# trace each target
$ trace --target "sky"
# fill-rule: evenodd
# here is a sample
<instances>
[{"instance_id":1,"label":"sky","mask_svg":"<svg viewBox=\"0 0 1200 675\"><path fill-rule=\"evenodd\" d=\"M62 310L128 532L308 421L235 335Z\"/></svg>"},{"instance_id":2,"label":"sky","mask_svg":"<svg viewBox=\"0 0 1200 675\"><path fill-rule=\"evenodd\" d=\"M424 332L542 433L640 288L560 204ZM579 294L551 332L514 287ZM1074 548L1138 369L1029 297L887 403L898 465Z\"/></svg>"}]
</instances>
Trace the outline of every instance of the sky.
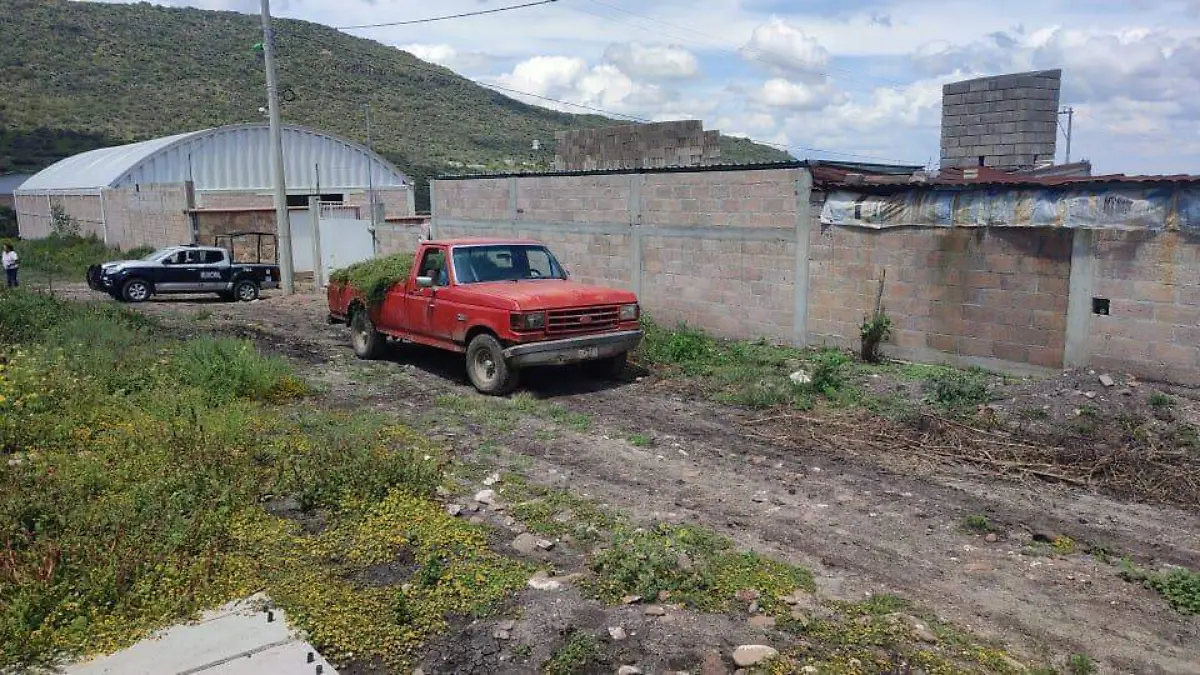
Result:
<instances>
[{"instance_id":1,"label":"sky","mask_svg":"<svg viewBox=\"0 0 1200 675\"><path fill-rule=\"evenodd\" d=\"M799 158L937 164L942 84L957 80L1017 71L1062 68L1062 104L1075 108L1072 160L1091 159L1097 173L1200 173L1200 0L1008 0L1004 2L949 0L559 0L551 4L494 14L424 24L352 30L346 32L400 48L480 82L647 120L702 119L706 128L779 145ZM274 0L273 14L338 26L409 20L523 4L522 0ZM162 3L257 13L259 0L170 0ZM535 98L526 101L576 113L584 110ZM1060 133L1058 161L1064 161L1065 139Z\"/></svg>"}]
</instances>

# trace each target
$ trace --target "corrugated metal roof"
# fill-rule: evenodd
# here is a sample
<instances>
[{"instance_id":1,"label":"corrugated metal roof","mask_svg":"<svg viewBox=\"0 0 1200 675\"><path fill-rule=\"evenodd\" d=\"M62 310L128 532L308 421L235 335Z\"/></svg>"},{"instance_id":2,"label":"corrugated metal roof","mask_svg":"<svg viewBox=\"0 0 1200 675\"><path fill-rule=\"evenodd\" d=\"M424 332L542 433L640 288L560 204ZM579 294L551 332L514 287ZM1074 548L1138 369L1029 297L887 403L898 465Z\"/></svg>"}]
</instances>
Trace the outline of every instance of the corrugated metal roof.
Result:
<instances>
[{"instance_id":1,"label":"corrugated metal roof","mask_svg":"<svg viewBox=\"0 0 1200 675\"><path fill-rule=\"evenodd\" d=\"M271 189L273 181L270 157L269 128L267 124L248 124L209 129L87 152L63 160L36 174L22 185L19 193L94 190L144 184L194 182L197 190L244 190ZM325 133L289 124L283 130L286 181L289 191L307 191L375 187L393 187L410 184L408 178L382 157L353 142Z\"/></svg>"}]
</instances>

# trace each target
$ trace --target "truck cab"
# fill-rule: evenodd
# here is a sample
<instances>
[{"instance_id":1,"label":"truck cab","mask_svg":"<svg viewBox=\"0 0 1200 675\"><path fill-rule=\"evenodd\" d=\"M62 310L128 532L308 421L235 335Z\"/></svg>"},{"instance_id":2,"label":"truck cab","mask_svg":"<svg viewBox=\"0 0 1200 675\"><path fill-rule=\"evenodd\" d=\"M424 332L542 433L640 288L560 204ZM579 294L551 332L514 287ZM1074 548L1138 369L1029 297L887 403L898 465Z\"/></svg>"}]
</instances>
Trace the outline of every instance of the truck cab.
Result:
<instances>
[{"instance_id":1,"label":"truck cab","mask_svg":"<svg viewBox=\"0 0 1200 675\"><path fill-rule=\"evenodd\" d=\"M468 239L424 242L417 251L409 278L393 285L381 302L372 305L359 291L343 284L330 284L328 295L331 320L350 324L355 353L362 358L378 358L387 338L432 346L465 354L468 377L479 392L504 395L516 386L521 368L585 362L594 370L613 375L624 369L628 353L642 341L637 295L625 290L586 285L573 281L546 245L532 240Z\"/></svg>"}]
</instances>

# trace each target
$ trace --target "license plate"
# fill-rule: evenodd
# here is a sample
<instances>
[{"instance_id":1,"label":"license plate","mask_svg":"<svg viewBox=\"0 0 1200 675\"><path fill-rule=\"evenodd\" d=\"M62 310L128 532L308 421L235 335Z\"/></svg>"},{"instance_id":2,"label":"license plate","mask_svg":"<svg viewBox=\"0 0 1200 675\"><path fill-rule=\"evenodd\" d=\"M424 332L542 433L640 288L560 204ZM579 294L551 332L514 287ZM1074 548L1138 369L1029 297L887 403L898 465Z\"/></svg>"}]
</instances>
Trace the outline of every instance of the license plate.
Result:
<instances>
[{"instance_id":1,"label":"license plate","mask_svg":"<svg viewBox=\"0 0 1200 675\"><path fill-rule=\"evenodd\" d=\"M590 360L599 358L599 347L590 347L588 348L582 348L578 350L578 358L582 360Z\"/></svg>"}]
</instances>

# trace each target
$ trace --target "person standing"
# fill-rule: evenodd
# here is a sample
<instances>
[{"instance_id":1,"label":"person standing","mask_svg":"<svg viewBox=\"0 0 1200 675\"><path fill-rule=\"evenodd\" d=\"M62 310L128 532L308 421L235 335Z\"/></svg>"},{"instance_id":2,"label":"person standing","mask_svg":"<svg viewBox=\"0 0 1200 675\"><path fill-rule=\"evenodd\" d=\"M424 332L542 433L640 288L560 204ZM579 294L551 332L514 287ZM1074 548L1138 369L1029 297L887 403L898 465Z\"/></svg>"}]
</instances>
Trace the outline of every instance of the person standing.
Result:
<instances>
[{"instance_id":1,"label":"person standing","mask_svg":"<svg viewBox=\"0 0 1200 675\"><path fill-rule=\"evenodd\" d=\"M3 252L0 256L0 263L3 267L6 276L7 288L14 288L19 286L18 276L19 264L19 256L13 248L11 244L7 243L3 245Z\"/></svg>"}]
</instances>

